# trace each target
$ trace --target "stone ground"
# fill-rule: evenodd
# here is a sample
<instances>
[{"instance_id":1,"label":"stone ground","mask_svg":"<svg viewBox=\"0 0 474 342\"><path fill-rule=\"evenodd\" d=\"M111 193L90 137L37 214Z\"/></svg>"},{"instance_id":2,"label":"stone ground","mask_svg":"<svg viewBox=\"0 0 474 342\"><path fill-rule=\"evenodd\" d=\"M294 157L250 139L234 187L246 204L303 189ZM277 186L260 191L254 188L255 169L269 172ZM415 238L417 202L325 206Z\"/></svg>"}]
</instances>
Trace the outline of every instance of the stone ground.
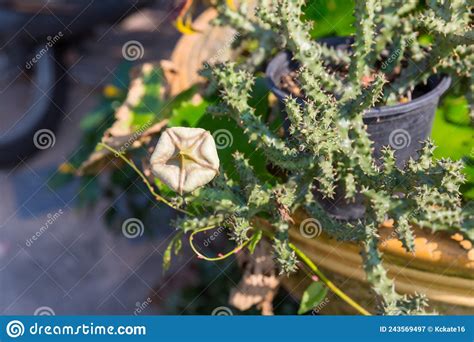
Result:
<instances>
[{"instance_id":1,"label":"stone ground","mask_svg":"<svg viewBox=\"0 0 474 342\"><path fill-rule=\"evenodd\" d=\"M121 59L121 48L124 43L132 39L140 41L145 47L145 59L155 60L168 57L179 35L171 24L170 12L159 7L139 11L119 24L99 29L96 35L88 37L77 48L76 52L80 57L68 70L71 86L68 103L64 111L67 116L57 134L55 146L44 151L15 169L0 171L0 187L2 194L0 201L0 313L4 315L32 314L38 309L44 313L52 310L57 314L133 314L136 308L155 294L153 289L162 276L161 267L161 257L171 232L164 219L161 224L163 232L157 239L130 240L121 235L113 234L105 226L102 216L107 207L114 204L104 202L92 209L77 209L74 204L80 190L75 183L60 189L53 189L48 185L48 181L59 165L80 147L80 135L79 122L94 106L103 85L114 77L114 71ZM156 313L152 306L147 305L143 315ZM27 242L35 233L40 235L36 241ZM46 230L40 228L49 220L53 221ZM23 94L18 94L19 103Z\"/></svg>"}]
</instances>

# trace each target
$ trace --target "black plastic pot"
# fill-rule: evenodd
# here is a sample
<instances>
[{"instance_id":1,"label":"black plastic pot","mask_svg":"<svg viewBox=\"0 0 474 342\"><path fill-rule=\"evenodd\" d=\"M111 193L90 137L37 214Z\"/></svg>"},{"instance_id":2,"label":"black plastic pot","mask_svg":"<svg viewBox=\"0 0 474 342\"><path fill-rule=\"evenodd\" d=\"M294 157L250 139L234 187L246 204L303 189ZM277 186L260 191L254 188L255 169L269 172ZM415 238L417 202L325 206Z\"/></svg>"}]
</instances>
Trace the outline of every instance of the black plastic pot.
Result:
<instances>
[{"instance_id":1,"label":"black plastic pot","mask_svg":"<svg viewBox=\"0 0 474 342\"><path fill-rule=\"evenodd\" d=\"M12 167L22 163L24 159L37 152L42 149L38 142L34 138L36 133L45 132L38 136L46 143L54 144L54 132L62 120L63 116L61 109L65 104L67 99L67 89L68 83L65 74L65 68L60 55L56 53L55 49L50 49L30 70L30 77L32 81L32 97L29 101L27 110L19 115L18 119L13 127L7 132L0 133L0 169Z\"/></svg>"},{"instance_id":2,"label":"black plastic pot","mask_svg":"<svg viewBox=\"0 0 474 342\"><path fill-rule=\"evenodd\" d=\"M56 0L52 1L42 0L10 0L6 1L0 1L0 40L6 41L6 37L13 39L19 40L23 39L28 42L36 42L36 40L50 35L54 35L61 31L67 36L78 35L85 31L89 31L99 23L105 24L107 23L116 24L128 14L132 13L144 6L151 4L153 0Z\"/></svg>"},{"instance_id":3,"label":"black plastic pot","mask_svg":"<svg viewBox=\"0 0 474 342\"><path fill-rule=\"evenodd\" d=\"M63 52L68 44L78 45L78 38L93 30L98 24L116 24L129 14L152 2L152 0L57 0L53 1L39 0L12 0L0 2L0 78L9 75L13 80L19 76L18 70L27 72L32 80L33 99L27 111L19 114L18 122L6 133L0 132L0 168L12 167L39 150L34 141L34 134L44 129L49 132L45 139L54 139L53 131L57 128L63 117L61 108L65 105L67 92L67 67L63 61ZM42 56L36 63L30 63L37 54ZM55 41L54 47L46 46L49 41ZM17 101L25 101L22 97Z\"/></svg>"},{"instance_id":4,"label":"black plastic pot","mask_svg":"<svg viewBox=\"0 0 474 342\"><path fill-rule=\"evenodd\" d=\"M390 106L375 107L366 112L364 119L370 138L373 142L374 156L378 161L383 146L391 146L395 151L396 162L398 167L403 167L409 158L416 158L422 142L428 138L431 132L434 115L441 95L449 88L451 81L449 77L432 76L425 85L417 86L412 94L413 100L406 103ZM316 194L321 204L330 214L339 219L354 219L361 218L365 212L365 207L362 202L362 196L356 196L355 202L345 202L343 189L338 188L333 199L323 199L319 193ZM269 63L266 72L269 87L279 100L284 114L284 99L290 95L279 87L281 77L296 69L298 66L291 58L290 52L281 52ZM349 49L351 38L332 38L322 41L327 45L342 49ZM288 120L285 113L286 126Z\"/></svg>"}]
</instances>

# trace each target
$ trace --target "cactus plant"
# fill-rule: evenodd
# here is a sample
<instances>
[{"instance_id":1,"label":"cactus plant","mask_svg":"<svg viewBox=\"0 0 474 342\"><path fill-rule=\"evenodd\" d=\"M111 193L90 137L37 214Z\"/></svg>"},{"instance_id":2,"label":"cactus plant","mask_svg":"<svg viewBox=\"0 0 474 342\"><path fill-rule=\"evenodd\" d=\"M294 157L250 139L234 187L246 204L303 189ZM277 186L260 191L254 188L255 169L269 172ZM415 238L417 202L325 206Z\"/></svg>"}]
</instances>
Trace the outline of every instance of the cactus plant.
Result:
<instances>
[{"instance_id":1,"label":"cactus plant","mask_svg":"<svg viewBox=\"0 0 474 342\"><path fill-rule=\"evenodd\" d=\"M222 163L213 158L213 166L220 164L220 173L213 167L212 173L204 180L195 182L184 191L178 175L166 175L168 186L182 194L171 201L155 193L155 197L186 214L177 219L178 238L191 232L190 243L196 233L220 226L226 227L238 247L225 255L206 259L219 260L247 247L252 251L264 235L273 242L274 259L282 274L289 274L297 270L299 257L337 294L362 313L367 313L330 282L289 240L289 229L294 223L292 217L296 210L303 210L320 225L324 232L340 240L360 243L367 279L380 299L379 312L383 314L409 314L424 313L427 303L423 294L408 296L397 293L383 266L379 243L378 227L388 219L393 220L395 232L407 251L415 249L413 225L433 230L457 230L470 239L474 239L472 206L463 207L459 187L463 183L462 162L433 158L434 144L429 139L423 142L418 159L412 158L400 167L392 146L381 148L380 158L373 156L374 147L363 120L366 112L375 106L394 104L411 93L415 87L437 73L448 73L458 83L468 87L472 99L473 34L469 6L462 0L430 0L423 6L416 0L355 0L355 38L350 50L336 50L310 38L310 23L303 19L304 0L260 0L254 17L248 17L245 1L238 6L228 6L227 1L216 4L219 14L214 23L218 25L229 25L240 33L234 45L257 41L256 47L238 63L226 63L205 68L210 81L210 90L218 89L220 101L206 108L209 114L230 119L245 132L248 141L262 153L267 163L278 171L271 180L257 172L246 154L236 152L233 156L237 176L224 171ZM250 102L256 74L275 52L282 49L290 50L299 67L296 77L303 97L289 96L284 103L290 125L285 134L280 134L258 114ZM336 189L341 187L348 202L361 196L366 209L364 217L354 220L339 220L328 213L317 200L314 189L327 198L334 198ZM263 218L272 225L272 231L263 233L258 220ZM103 146L121 157L136 170L135 165L111 147ZM421 41L421 36L428 36L432 42L427 45ZM177 239L173 241L166 258L167 263ZM216 175L211 184L195 189L197 185L206 183ZM144 175L140 173L147 186L155 191ZM161 171L154 170L158 178Z\"/></svg>"},{"instance_id":2,"label":"cactus plant","mask_svg":"<svg viewBox=\"0 0 474 342\"><path fill-rule=\"evenodd\" d=\"M263 215L271 221L275 229L274 248L277 263L284 274L296 269L296 255L288 239L291 215L298 208L303 208L321 223L325 232L340 239L361 242L367 278L381 299L380 312L387 314L423 313L426 302L422 295L408 296L398 294L381 263L381 255L377 248L378 240L377 227L388 218L394 219L394 229L408 252L414 249L413 225L430 228L434 231L459 229L472 240L474 232L468 221L472 214L462 210L459 188L463 181L462 163L448 160L433 160L434 144L428 140L424 142L418 160L410 159L403 168L397 167L393 149L389 146L383 148L381 162L373 157L373 147L363 121L364 112L376 105L392 103L437 72L447 72L454 77L472 77L473 35L468 6L464 1L428 1L426 8L420 8L417 1L373 0L367 1L355 0L355 38L350 52L334 50L311 39L307 22L303 22L303 0L261 0L254 19L248 19L243 9L235 10L219 4L220 15L215 23L234 27L244 39L260 39L266 56L257 48L255 52L260 58L250 58L240 66L232 63L215 66L213 76L219 86L222 102L207 109L213 115L231 117L264 153L269 163L285 171L285 178L274 185L259 179L246 159L240 154L235 155L236 168L240 177L240 183L235 183L222 174L212 187L199 190L191 195L190 202L199 203L200 211L197 217L179 219L176 225L186 231L217 224L226 224L240 244L249 238L248 230L259 229L252 221L255 216ZM250 91L254 82L253 72L267 59L273 48L288 48L300 66L298 78L305 95L304 106L293 96L286 100L286 111L291 124L288 136L283 138L272 131L249 104ZM367 210L363 218L356 221L339 221L328 215L315 198L313 189L316 184L325 197L333 198L336 187L342 184L347 199L352 200L358 192L363 195ZM432 38L431 46L423 46L418 39L423 32ZM328 68L331 63L338 63L340 68ZM214 213L219 208L220 219ZM346 76L339 70L346 70Z\"/></svg>"}]
</instances>

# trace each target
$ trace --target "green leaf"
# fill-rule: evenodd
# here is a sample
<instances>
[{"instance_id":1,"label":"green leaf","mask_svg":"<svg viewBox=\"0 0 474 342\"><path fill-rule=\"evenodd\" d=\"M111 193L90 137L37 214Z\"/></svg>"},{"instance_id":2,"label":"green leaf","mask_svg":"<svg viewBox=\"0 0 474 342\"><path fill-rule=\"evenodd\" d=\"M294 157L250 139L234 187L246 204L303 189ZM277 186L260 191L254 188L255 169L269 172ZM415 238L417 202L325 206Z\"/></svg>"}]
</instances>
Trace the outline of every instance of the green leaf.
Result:
<instances>
[{"instance_id":1,"label":"green leaf","mask_svg":"<svg viewBox=\"0 0 474 342\"><path fill-rule=\"evenodd\" d=\"M174 248L174 253L176 256L179 255L180 252L182 248L182 245L181 234L179 234L180 236L180 238L175 241Z\"/></svg>"},{"instance_id":2,"label":"green leaf","mask_svg":"<svg viewBox=\"0 0 474 342\"><path fill-rule=\"evenodd\" d=\"M173 241L171 241L167 247L163 255L163 264L162 262L163 273L164 273L169 269L171 261L171 257L173 245Z\"/></svg>"},{"instance_id":3,"label":"green leaf","mask_svg":"<svg viewBox=\"0 0 474 342\"><path fill-rule=\"evenodd\" d=\"M266 78L262 77L257 77L254 85L252 89L251 96L249 100L249 105L254 108L255 108L255 112L257 116L261 116L263 120L267 120L267 117L269 113L269 107L268 96L270 92L269 89Z\"/></svg>"},{"instance_id":4,"label":"green leaf","mask_svg":"<svg viewBox=\"0 0 474 342\"><path fill-rule=\"evenodd\" d=\"M163 113L162 112L165 107L165 102L162 89L163 74L160 68L154 68L150 70L143 71L141 84L136 87L143 86L144 90L139 103L136 105L130 108L131 114L131 119L130 126L133 127L132 130L138 129L151 122L154 122L163 117Z\"/></svg>"},{"instance_id":5,"label":"green leaf","mask_svg":"<svg viewBox=\"0 0 474 342\"><path fill-rule=\"evenodd\" d=\"M473 130L470 124L468 106L465 98L450 95L444 98L436 113L433 125L432 138L437 146L437 148L434 153L435 158L449 158L456 160L469 158L474 150L474 135ZM474 163L468 162L463 171L466 177L466 181L461 188L465 200L474 200Z\"/></svg>"},{"instance_id":6,"label":"green leaf","mask_svg":"<svg viewBox=\"0 0 474 342\"><path fill-rule=\"evenodd\" d=\"M129 123L133 131L140 129L145 125L158 122L166 118L172 119L176 115L175 110L186 105L190 106L192 97L196 94L198 88L192 87L183 91L173 98L169 99L165 96L163 81L164 80L163 71L158 67L154 67L150 70L142 70L142 77L141 82L137 86L143 86L143 92L140 101L138 104L130 108L131 116L131 122ZM189 115L189 107L188 112L181 115Z\"/></svg>"},{"instance_id":7,"label":"green leaf","mask_svg":"<svg viewBox=\"0 0 474 342\"><path fill-rule=\"evenodd\" d=\"M354 6L354 1L340 0L308 0L303 10L305 14L305 18L314 22L313 28L310 30L312 38L319 38L329 36L350 36L354 31L352 24L354 20L353 12Z\"/></svg>"},{"instance_id":8,"label":"green leaf","mask_svg":"<svg viewBox=\"0 0 474 342\"><path fill-rule=\"evenodd\" d=\"M323 283L318 281L319 282L312 282L310 286L305 290L303 294L298 312L299 315L303 314L311 310L322 302L322 301L326 296L327 292L327 288L325 287Z\"/></svg>"},{"instance_id":9,"label":"green leaf","mask_svg":"<svg viewBox=\"0 0 474 342\"><path fill-rule=\"evenodd\" d=\"M189 100L187 101L182 101L178 106L173 109L169 122L169 126L193 127L197 127L196 125L205 113L206 109L210 102L203 100L197 104L191 102L193 101Z\"/></svg>"},{"instance_id":10,"label":"green leaf","mask_svg":"<svg viewBox=\"0 0 474 342\"><path fill-rule=\"evenodd\" d=\"M171 198L175 196L176 196L176 192L173 190L159 179L158 178L154 178L154 185L159 189L160 193L162 196Z\"/></svg>"},{"instance_id":11,"label":"green leaf","mask_svg":"<svg viewBox=\"0 0 474 342\"><path fill-rule=\"evenodd\" d=\"M255 250L256 246L261 239L263 234L261 230L258 230L251 238L251 240L248 246L248 248L251 254L253 254Z\"/></svg>"},{"instance_id":12,"label":"green leaf","mask_svg":"<svg viewBox=\"0 0 474 342\"><path fill-rule=\"evenodd\" d=\"M182 244L181 238L183 234L183 232L178 232L173 238L167 247L164 253L163 258L163 272L165 272L169 269L171 261L171 257L174 249L174 255L178 255L179 251L181 250Z\"/></svg>"}]
</instances>

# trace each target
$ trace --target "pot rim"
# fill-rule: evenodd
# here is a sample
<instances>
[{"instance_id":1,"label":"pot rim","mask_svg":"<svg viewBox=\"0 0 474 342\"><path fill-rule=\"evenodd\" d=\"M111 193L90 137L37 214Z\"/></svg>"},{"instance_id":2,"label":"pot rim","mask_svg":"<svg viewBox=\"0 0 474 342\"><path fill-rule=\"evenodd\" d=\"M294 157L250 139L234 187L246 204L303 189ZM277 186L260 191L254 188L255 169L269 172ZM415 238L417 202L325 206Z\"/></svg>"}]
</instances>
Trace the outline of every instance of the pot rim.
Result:
<instances>
[{"instance_id":1,"label":"pot rim","mask_svg":"<svg viewBox=\"0 0 474 342\"><path fill-rule=\"evenodd\" d=\"M386 105L372 108L366 111L364 115L364 119L378 118L409 113L414 114L413 110L423 107L427 103L432 102L434 98L439 98L444 94L451 84L451 77L442 74L438 83L434 88L422 95L406 103L402 103L394 105ZM278 66L285 60L290 63L290 52L286 51L282 51L275 55L268 64L265 73L267 82L271 91L282 99L289 97L291 94L283 90L277 86L274 80L274 76Z\"/></svg>"}]
</instances>

